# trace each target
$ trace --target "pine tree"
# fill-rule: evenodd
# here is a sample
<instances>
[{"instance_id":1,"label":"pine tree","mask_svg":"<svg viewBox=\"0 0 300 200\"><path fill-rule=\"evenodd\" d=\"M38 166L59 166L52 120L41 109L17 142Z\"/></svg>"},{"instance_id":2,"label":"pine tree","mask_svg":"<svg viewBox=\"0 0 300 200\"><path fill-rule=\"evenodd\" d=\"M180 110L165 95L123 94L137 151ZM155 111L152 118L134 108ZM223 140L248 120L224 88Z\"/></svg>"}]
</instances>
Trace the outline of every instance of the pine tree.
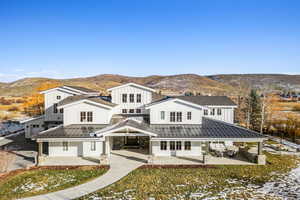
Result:
<instances>
[{"instance_id":1,"label":"pine tree","mask_svg":"<svg viewBox=\"0 0 300 200\"><path fill-rule=\"evenodd\" d=\"M261 113L262 109L261 108L261 100L259 95L258 95L256 90L252 89L250 93L249 99L250 109L250 125L253 130L259 131L261 126L261 122L262 118Z\"/></svg>"}]
</instances>

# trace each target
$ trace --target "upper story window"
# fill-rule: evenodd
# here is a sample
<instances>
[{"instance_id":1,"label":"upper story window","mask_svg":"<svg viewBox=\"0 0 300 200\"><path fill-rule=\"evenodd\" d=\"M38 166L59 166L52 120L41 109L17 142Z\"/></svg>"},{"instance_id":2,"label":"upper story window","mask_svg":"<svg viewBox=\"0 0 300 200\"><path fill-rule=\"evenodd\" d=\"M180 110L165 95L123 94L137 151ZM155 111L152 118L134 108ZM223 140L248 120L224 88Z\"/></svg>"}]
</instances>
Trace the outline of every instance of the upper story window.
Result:
<instances>
[{"instance_id":1,"label":"upper story window","mask_svg":"<svg viewBox=\"0 0 300 200\"><path fill-rule=\"evenodd\" d=\"M134 103L134 94L131 94L129 95L130 103Z\"/></svg>"},{"instance_id":2,"label":"upper story window","mask_svg":"<svg viewBox=\"0 0 300 200\"><path fill-rule=\"evenodd\" d=\"M160 114L161 120L165 120L165 111L161 111Z\"/></svg>"},{"instance_id":3,"label":"upper story window","mask_svg":"<svg viewBox=\"0 0 300 200\"><path fill-rule=\"evenodd\" d=\"M223 109L219 108L217 110L217 115L222 115L222 110Z\"/></svg>"},{"instance_id":4,"label":"upper story window","mask_svg":"<svg viewBox=\"0 0 300 200\"><path fill-rule=\"evenodd\" d=\"M122 113L127 113L127 109L122 109Z\"/></svg>"},{"instance_id":5,"label":"upper story window","mask_svg":"<svg viewBox=\"0 0 300 200\"><path fill-rule=\"evenodd\" d=\"M167 150L167 141L161 141L160 144L160 149L163 150Z\"/></svg>"},{"instance_id":6,"label":"upper story window","mask_svg":"<svg viewBox=\"0 0 300 200\"><path fill-rule=\"evenodd\" d=\"M59 109L60 113L63 113L63 108L61 108Z\"/></svg>"},{"instance_id":7,"label":"upper story window","mask_svg":"<svg viewBox=\"0 0 300 200\"><path fill-rule=\"evenodd\" d=\"M93 122L93 112L86 112L82 111L84 112L80 112L80 122Z\"/></svg>"},{"instance_id":8,"label":"upper story window","mask_svg":"<svg viewBox=\"0 0 300 200\"><path fill-rule=\"evenodd\" d=\"M134 113L134 109L129 109L129 113Z\"/></svg>"},{"instance_id":9,"label":"upper story window","mask_svg":"<svg viewBox=\"0 0 300 200\"><path fill-rule=\"evenodd\" d=\"M182 112L177 112L177 122L182 122Z\"/></svg>"},{"instance_id":10,"label":"upper story window","mask_svg":"<svg viewBox=\"0 0 300 200\"><path fill-rule=\"evenodd\" d=\"M204 115L208 115L208 110L206 109L204 109Z\"/></svg>"},{"instance_id":11,"label":"upper story window","mask_svg":"<svg viewBox=\"0 0 300 200\"><path fill-rule=\"evenodd\" d=\"M137 94L136 97L136 101L137 103L141 103L141 94Z\"/></svg>"},{"instance_id":12,"label":"upper story window","mask_svg":"<svg viewBox=\"0 0 300 200\"><path fill-rule=\"evenodd\" d=\"M176 112L170 112L170 122L175 122Z\"/></svg>"},{"instance_id":13,"label":"upper story window","mask_svg":"<svg viewBox=\"0 0 300 200\"><path fill-rule=\"evenodd\" d=\"M191 120L192 118L192 112L187 112L187 120Z\"/></svg>"},{"instance_id":14,"label":"upper story window","mask_svg":"<svg viewBox=\"0 0 300 200\"><path fill-rule=\"evenodd\" d=\"M56 99L59 100L61 99L61 96L56 96Z\"/></svg>"},{"instance_id":15,"label":"upper story window","mask_svg":"<svg viewBox=\"0 0 300 200\"><path fill-rule=\"evenodd\" d=\"M213 108L212 110L211 108L210 115L215 115L215 109Z\"/></svg>"},{"instance_id":16,"label":"upper story window","mask_svg":"<svg viewBox=\"0 0 300 200\"><path fill-rule=\"evenodd\" d=\"M136 109L136 113L141 113L141 109Z\"/></svg>"},{"instance_id":17,"label":"upper story window","mask_svg":"<svg viewBox=\"0 0 300 200\"><path fill-rule=\"evenodd\" d=\"M127 103L127 94L122 94L122 101L123 103Z\"/></svg>"},{"instance_id":18,"label":"upper story window","mask_svg":"<svg viewBox=\"0 0 300 200\"><path fill-rule=\"evenodd\" d=\"M53 106L53 113L58 113L58 109L57 108L58 104L56 103L54 103Z\"/></svg>"}]
</instances>

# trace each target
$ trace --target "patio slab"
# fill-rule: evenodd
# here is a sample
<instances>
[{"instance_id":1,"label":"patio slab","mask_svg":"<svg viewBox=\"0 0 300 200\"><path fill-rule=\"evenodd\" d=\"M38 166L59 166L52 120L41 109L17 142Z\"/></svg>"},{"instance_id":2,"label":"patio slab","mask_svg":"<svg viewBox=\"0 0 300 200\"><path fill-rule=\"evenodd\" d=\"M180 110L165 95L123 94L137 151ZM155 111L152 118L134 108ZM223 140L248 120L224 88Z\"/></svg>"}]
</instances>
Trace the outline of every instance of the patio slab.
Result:
<instances>
[{"instance_id":1,"label":"patio slab","mask_svg":"<svg viewBox=\"0 0 300 200\"><path fill-rule=\"evenodd\" d=\"M95 158L77 157L46 157L40 162L39 166L64 166L81 165L99 165L99 158Z\"/></svg>"}]
</instances>

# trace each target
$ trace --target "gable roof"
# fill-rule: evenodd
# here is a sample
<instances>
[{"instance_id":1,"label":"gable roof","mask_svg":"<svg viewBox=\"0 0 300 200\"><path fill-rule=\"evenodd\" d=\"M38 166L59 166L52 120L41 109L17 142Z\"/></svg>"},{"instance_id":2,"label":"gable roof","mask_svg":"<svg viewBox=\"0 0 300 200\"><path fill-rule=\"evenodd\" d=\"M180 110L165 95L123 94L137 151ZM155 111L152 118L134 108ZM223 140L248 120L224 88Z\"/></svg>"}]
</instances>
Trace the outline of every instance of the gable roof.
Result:
<instances>
[{"instance_id":1,"label":"gable roof","mask_svg":"<svg viewBox=\"0 0 300 200\"><path fill-rule=\"evenodd\" d=\"M151 88L138 84L134 83L126 83L128 84L124 84L119 86L113 87L108 89L107 91L110 91L124 87L131 86L132 86L146 90L153 92L155 92L155 90Z\"/></svg>"},{"instance_id":2,"label":"gable roof","mask_svg":"<svg viewBox=\"0 0 300 200\"><path fill-rule=\"evenodd\" d=\"M146 106L146 107L162 103L163 102L164 102L177 99L192 103L202 106L236 106L236 105L231 99L226 96L169 96L162 98L155 101L147 105Z\"/></svg>"},{"instance_id":3,"label":"gable roof","mask_svg":"<svg viewBox=\"0 0 300 200\"><path fill-rule=\"evenodd\" d=\"M76 95L74 96L70 96L64 99L58 103L58 105L59 107L67 105L78 101L85 100L97 103L108 106L113 107L117 105L117 104L112 103L104 98L105 97L99 96L94 96L80 95Z\"/></svg>"},{"instance_id":4,"label":"gable roof","mask_svg":"<svg viewBox=\"0 0 300 200\"><path fill-rule=\"evenodd\" d=\"M53 88L39 92L42 94L55 90L59 89L60 90L64 91L68 93L79 95L81 94L82 95L92 94L96 94L100 93L98 91L86 88L77 86L73 86L65 85L64 86L60 86L60 87Z\"/></svg>"}]
</instances>

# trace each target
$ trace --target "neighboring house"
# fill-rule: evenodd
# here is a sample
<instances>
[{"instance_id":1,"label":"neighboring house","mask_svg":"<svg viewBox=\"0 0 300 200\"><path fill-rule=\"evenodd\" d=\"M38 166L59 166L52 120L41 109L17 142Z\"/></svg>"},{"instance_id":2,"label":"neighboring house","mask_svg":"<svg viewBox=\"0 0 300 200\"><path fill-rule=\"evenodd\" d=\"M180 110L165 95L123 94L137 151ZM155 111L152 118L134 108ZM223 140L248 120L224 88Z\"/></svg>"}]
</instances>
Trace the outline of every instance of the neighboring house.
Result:
<instances>
[{"instance_id":1,"label":"neighboring house","mask_svg":"<svg viewBox=\"0 0 300 200\"><path fill-rule=\"evenodd\" d=\"M43 153L50 157L65 156L100 157L104 156L109 157L111 151L126 148L145 148L151 156L201 156L207 152L211 143L258 142L258 157L261 153L262 143L265 137L259 133L234 125L234 109L238 106L226 96L174 96L170 97L158 95L154 89L133 83L131 83L108 89L112 96L98 96L96 91L77 87L65 86L56 88L42 92L45 96L45 116L25 122L26 126L32 127L33 122L39 123L42 119L45 130L38 133L31 128L26 129L26 136L36 140L39 144L39 156Z\"/></svg>"}]
</instances>

